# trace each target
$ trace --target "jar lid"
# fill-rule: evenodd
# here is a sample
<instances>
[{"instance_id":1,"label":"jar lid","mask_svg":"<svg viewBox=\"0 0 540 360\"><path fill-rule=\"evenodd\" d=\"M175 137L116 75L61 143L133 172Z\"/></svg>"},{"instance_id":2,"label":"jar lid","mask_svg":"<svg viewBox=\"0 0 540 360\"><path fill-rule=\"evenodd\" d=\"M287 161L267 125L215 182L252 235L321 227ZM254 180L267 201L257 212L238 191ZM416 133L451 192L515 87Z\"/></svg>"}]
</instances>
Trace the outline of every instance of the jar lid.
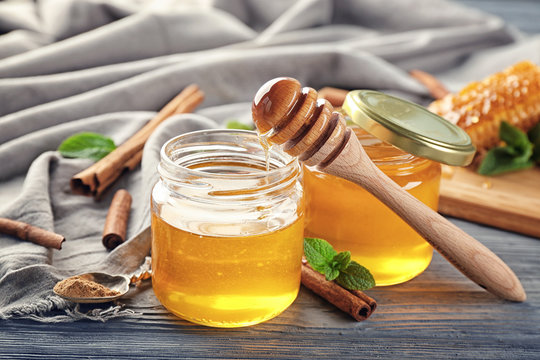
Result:
<instances>
[{"instance_id":1,"label":"jar lid","mask_svg":"<svg viewBox=\"0 0 540 360\"><path fill-rule=\"evenodd\" d=\"M450 165L463 166L470 164L474 156L476 150L468 134L462 129L439 116L414 103L375 91L367 90L356 90L348 93L342 108L350 115L352 121L373 135L407 152L420 157L426 158Z\"/></svg>"}]
</instances>

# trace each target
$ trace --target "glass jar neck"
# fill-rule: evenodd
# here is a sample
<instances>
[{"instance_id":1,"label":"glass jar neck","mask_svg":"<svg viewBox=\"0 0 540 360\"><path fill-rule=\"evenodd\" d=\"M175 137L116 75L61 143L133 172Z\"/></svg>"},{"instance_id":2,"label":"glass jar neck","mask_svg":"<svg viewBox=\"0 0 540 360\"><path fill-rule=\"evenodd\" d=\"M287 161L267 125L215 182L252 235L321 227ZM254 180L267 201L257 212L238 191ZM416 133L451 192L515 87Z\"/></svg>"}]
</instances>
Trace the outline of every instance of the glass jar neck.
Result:
<instances>
[{"instance_id":1,"label":"glass jar neck","mask_svg":"<svg viewBox=\"0 0 540 360\"><path fill-rule=\"evenodd\" d=\"M256 133L248 131L236 130L203 130L182 135L169 140L163 147L161 151L161 159L158 169L162 182L171 192L181 197L188 197L195 201L218 203L243 203L257 201L274 197L285 196L290 192L296 191L295 186L296 181L301 174L301 168L297 160L277 148L268 149L268 155L260 144ZM268 158L269 171L266 171L266 164Z\"/></svg>"},{"instance_id":2,"label":"glass jar neck","mask_svg":"<svg viewBox=\"0 0 540 360\"><path fill-rule=\"evenodd\" d=\"M358 127L353 127L353 130L364 149L375 165L385 172L397 175L404 173L408 174L412 171L417 171L433 164L431 160L415 156L379 139Z\"/></svg>"}]
</instances>

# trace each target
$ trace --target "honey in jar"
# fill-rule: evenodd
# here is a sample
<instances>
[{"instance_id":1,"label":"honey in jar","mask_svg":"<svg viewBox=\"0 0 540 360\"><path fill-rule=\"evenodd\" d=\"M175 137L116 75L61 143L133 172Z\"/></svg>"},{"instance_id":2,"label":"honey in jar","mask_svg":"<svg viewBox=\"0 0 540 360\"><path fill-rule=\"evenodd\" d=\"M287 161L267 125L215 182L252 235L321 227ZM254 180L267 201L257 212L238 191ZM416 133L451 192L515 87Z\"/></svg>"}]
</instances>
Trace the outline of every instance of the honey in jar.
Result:
<instances>
[{"instance_id":1,"label":"honey in jar","mask_svg":"<svg viewBox=\"0 0 540 360\"><path fill-rule=\"evenodd\" d=\"M266 171L265 153L253 132L228 130L209 130L187 134L170 140L162 149L159 169L160 179L152 191L152 260L154 292L161 303L174 314L192 322L215 327L236 327L256 324L276 316L286 309L295 299L299 290L304 226L304 201L301 180L302 170L297 160L277 149L269 150L269 171Z\"/></svg>"},{"instance_id":2,"label":"honey in jar","mask_svg":"<svg viewBox=\"0 0 540 360\"><path fill-rule=\"evenodd\" d=\"M437 211L440 178L441 174L440 163L456 166L464 166L471 162L475 152L471 139L465 131L414 103L376 91L368 90L355 90L348 93L341 111L353 126L354 133L359 139L367 154L381 171L405 190L433 209ZM401 283L413 278L425 270L431 261L433 250L429 244L397 215L361 187L350 182L309 168L305 176L307 203L306 236L325 238L341 251L348 250L352 252L352 258L369 269L375 278L377 285L389 285Z\"/></svg>"},{"instance_id":3,"label":"honey in jar","mask_svg":"<svg viewBox=\"0 0 540 360\"><path fill-rule=\"evenodd\" d=\"M351 251L353 259L369 269L376 281L376 285L390 285L404 282L416 276L426 269L432 259L433 249L429 244L398 216L372 195L358 185L338 177L324 173L312 168L305 171L305 182L307 208L306 225L306 236L326 239L339 251ZM433 209L437 211L440 176L440 164L432 161L409 154L375 137L357 127L353 129L367 153L375 164L387 175L404 189Z\"/></svg>"}]
</instances>

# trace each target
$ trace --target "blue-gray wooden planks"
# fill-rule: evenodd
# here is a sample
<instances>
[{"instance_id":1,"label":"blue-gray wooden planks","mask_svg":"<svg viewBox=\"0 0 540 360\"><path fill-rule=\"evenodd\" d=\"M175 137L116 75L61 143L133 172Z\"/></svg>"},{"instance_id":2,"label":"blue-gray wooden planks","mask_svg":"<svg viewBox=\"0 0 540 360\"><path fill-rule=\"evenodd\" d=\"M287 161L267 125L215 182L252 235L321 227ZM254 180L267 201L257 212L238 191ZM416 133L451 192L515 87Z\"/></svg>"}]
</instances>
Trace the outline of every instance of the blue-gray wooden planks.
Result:
<instances>
[{"instance_id":1,"label":"blue-gray wooden planks","mask_svg":"<svg viewBox=\"0 0 540 360\"><path fill-rule=\"evenodd\" d=\"M459 226L489 247L511 266L520 278L528 294L527 302L519 304L500 300L489 294L468 280L437 254L425 273L405 284L372 290L368 293L378 300L379 307L369 320L358 324L306 289L302 289L297 301L282 315L266 323L251 327L236 329L214 329L188 323L169 314L160 306L139 310L143 315L104 323L84 322L61 324L41 324L28 321L3 321L0 330L0 358L25 359L43 356L47 359L72 359L107 358L122 359L145 358L279 358L302 359L315 357L332 359L343 358L433 358L483 359L540 358L540 240L481 226L463 221L452 220Z\"/></svg>"}]
</instances>

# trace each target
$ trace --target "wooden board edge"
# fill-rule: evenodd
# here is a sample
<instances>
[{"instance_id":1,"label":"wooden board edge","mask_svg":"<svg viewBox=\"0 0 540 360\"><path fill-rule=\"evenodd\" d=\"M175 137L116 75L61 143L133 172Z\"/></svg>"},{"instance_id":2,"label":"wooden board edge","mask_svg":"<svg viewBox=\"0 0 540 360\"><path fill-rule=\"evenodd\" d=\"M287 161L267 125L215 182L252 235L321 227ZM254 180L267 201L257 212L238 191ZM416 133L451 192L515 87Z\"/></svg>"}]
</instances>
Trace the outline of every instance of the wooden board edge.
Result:
<instances>
[{"instance_id":1,"label":"wooden board edge","mask_svg":"<svg viewBox=\"0 0 540 360\"><path fill-rule=\"evenodd\" d=\"M438 209L441 214L447 215L491 226L505 230L511 231L538 238L540 238L540 221L537 217L520 215L501 209L494 210L494 209L479 203L469 202L463 199L458 199L446 196L442 193L439 199L439 205Z\"/></svg>"}]
</instances>

